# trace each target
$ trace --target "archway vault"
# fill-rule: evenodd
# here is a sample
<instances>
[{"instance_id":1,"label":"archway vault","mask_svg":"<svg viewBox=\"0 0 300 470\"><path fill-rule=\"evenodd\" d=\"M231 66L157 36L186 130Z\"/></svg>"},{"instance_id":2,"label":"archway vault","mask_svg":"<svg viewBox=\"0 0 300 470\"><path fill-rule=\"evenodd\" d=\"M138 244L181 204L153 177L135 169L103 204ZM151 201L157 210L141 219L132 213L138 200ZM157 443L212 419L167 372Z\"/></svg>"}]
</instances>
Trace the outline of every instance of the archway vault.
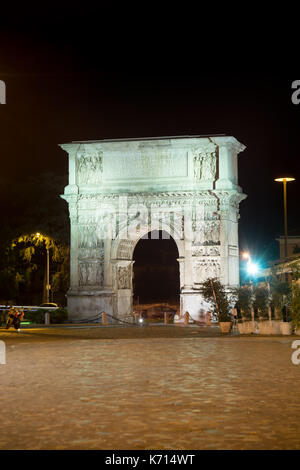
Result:
<instances>
[{"instance_id":1,"label":"archway vault","mask_svg":"<svg viewBox=\"0 0 300 470\"><path fill-rule=\"evenodd\" d=\"M136 231L131 231L128 237L128 227L124 228L118 235L112 244L111 255L111 259L123 259L132 260L135 247L139 241L141 239L146 235L154 231L162 231L166 232L169 236L173 238L177 246L179 257L184 257L184 241L180 237L180 233L172 226L168 225L164 223L154 223L150 225L141 225Z\"/></svg>"},{"instance_id":2,"label":"archway vault","mask_svg":"<svg viewBox=\"0 0 300 470\"><path fill-rule=\"evenodd\" d=\"M163 230L154 230L142 237L135 246L133 256L133 298L134 310L137 306L144 305L151 306L161 304L172 306L177 310L179 309L180 290L180 278L178 257L179 257L177 245L173 237Z\"/></svg>"},{"instance_id":3,"label":"archway vault","mask_svg":"<svg viewBox=\"0 0 300 470\"><path fill-rule=\"evenodd\" d=\"M162 222L143 225L139 225L135 230L131 230L128 235L128 227L125 227L118 235L112 244L111 253L111 262L113 266L113 286L116 293L115 300L115 306L116 314L124 318L129 318L133 310L133 268L134 263L133 256L135 248L139 241L149 234L156 231L162 231L169 235L173 239L176 244L179 255L178 262L184 259L184 241L180 239L180 233L172 226ZM180 275L180 288L184 285L184 279Z\"/></svg>"},{"instance_id":4,"label":"archway vault","mask_svg":"<svg viewBox=\"0 0 300 470\"><path fill-rule=\"evenodd\" d=\"M221 136L183 136L162 138L103 141L73 142L61 146L69 154L69 182L62 197L68 202L71 226L71 247L70 288L68 292L68 312L71 320L93 317L102 310L121 319L132 316L132 284L133 254L138 241L148 233L157 230L163 230L173 238L177 246L180 277L180 308L183 313L187 310L195 320L208 307L203 301L200 291L201 282L210 277L215 277L228 286L237 286L239 282L239 260L238 235L239 203L246 197L238 185L237 154L246 148L233 137Z\"/></svg>"}]
</instances>

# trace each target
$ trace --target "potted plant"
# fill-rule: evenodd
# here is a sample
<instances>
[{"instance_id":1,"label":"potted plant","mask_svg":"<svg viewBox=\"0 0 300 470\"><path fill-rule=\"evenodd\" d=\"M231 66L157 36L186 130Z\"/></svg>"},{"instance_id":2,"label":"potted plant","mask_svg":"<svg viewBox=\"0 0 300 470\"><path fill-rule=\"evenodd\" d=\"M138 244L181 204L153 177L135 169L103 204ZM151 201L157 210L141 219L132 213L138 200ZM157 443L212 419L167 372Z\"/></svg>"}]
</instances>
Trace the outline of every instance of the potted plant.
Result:
<instances>
[{"instance_id":1,"label":"potted plant","mask_svg":"<svg viewBox=\"0 0 300 470\"><path fill-rule=\"evenodd\" d=\"M274 275L273 275L270 282L271 302L271 306L273 307L275 314L275 320L273 323L273 329L276 329L276 333L283 334L291 334L291 330L292 326L288 319L288 306L289 300L291 296L291 285L287 282L283 281L279 279Z\"/></svg>"},{"instance_id":2,"label":"potted plant","mask_svg":"<svg viewBox=\"0 0 300 470\"><path fill-rule=\"evenodd\" d=\"M246 286L242 286L235 289L235 293L237 301L236 304L236 308L240 311L241 319L238 323L238 329L240 334L250 334L254 332L254 327L252 319L251 311L252 301L252 292L250 287Z\"/></svg>"},{"instance_id":3,"label":"potted plant","mask_svg":"<svg viewBox=\"0 0 300 470\"><path fill-rule=\"evenodd\" d=\"M230 292L226 292L225 288L220 282L217 278L210 278L203 282L200 289L203 296L205 300L213 305L214 312L217 316L219 321L219 325L222 333L228 333L231 331L232 323L230 299Z\"/></svg>"},{"instance_id":4,"label":"potted plant","mask_svg":"<svg viewBox=\"0 0 300 470\"><path fill-rule=\"evenodd\" d=\"M269 292L267 286L264 284L254 285L253 294L253 307L258 317L258 330L259 334L272 334L273 330L272 329L272 322L269 316Z\"/></svg>"}]
</instances>

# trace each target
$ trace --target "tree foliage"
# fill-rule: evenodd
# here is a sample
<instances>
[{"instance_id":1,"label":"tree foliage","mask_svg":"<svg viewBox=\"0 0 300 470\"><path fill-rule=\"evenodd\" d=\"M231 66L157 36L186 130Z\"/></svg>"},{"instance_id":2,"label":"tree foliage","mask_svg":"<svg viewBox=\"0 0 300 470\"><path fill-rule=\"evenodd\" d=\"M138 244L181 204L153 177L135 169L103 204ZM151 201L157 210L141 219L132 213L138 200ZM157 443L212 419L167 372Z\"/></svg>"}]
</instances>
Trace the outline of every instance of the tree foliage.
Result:
<instances>
[{"instance_id":1,"label":"tree foliage","mask_svg":"<svg viewBox=\"0 0 300 470\"><path fill-rule=\"evenodd\" d=\"M214 278L210 278L201 284L200 290L205 300L213 305L214 309L214 313L217 315L220 322L226 322L231 321L231 297L232 297L231 293L227 292L225 288L218 279Z\"/></svg>"},{"instance_id":2,"label":"tree foliage","mask_svg":"<svg viewBox=\"0 0 300 470\"><path fill-rule=\"evenodd\" d=\"M300 285L295 283L292 287L292 291L291 308L291 314L293 326L295 328L299 328L300 326Z\"/></svg>"},{"instance_id":3,"label":"tree foliage","mask_svg":"<svg viewBox=\"0 0 300 470\"><path fill-rule=\"evenodd\" d=\"M242 286L235 289L236 298L237 298L236 306L240 311L243 319L249 320L253 317L251 316L252 296L252 292L250 287L246 286Z\"/></svg>"},{"instance_id":4,"label":"tree foliage","mask_svg":"<svg viewBox=\"0 0 300 470\"><path fill-rule=\"evenodd\" d=\"M66 291L69 285L69 224L67 203L60 198L68 179L52 174L41 174L37 177L21 178L18 184L7 179L0 179L0 203L2 211L2 222L0 230L0 299L4 302L9 299L22 304L40 302L45 283L46 265L46 247L50 251L50 274L52 290L64 300ZM35 233L47 234L37 240Z\"/></svg>"},{"instance_id":5,"label":"tree foliage","mask_svg":"<svg viewBox=\"0 0 300 470\"><path fill-rule=\"evenodd\" d=\"M258 314L261 319L267 319L268 317L269 296L269 292L266 286L264 285L254 285L253 290L253 306L254 310L256 310Z\"/></svg>"}]
</instances>

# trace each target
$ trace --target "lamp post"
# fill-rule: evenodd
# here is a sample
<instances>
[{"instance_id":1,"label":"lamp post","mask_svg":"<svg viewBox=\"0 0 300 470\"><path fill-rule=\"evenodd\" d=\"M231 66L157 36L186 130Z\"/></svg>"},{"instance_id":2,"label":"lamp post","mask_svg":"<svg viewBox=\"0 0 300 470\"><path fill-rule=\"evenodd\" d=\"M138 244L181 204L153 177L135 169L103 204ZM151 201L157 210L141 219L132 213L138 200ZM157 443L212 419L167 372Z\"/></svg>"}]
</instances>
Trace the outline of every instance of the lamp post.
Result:
<instances>
[{"instance_id":1,"label":"lamp post","mask_svg":"<svg viewBox=\"0 0 300 470\"><path fill-rule=\"evenodd\" d=\"M252 263L250 253L246 252L245 252L243 253L242 254L242 258L246 260L247 260L247 270L249 277L251 275L249 283L250 281L251 301L251 308L250 306L251 314L252 325L253 333L255 330L255 314L253 306L253 299L254 301L253 294L253 276L257 273L258 269L257 265Z\"/></svg>"},{"instance_id":2,"label":"lamp post","mask_svg":"<svg viewBox=\"0 0 300 470\"><path fill-rule=\"evenodd\" d=\"M50 270L49 253L49 249L46 245L47 259L46 278L46 302L49 303L50 285ZM46 238L38 232L36 235L38 238L43 237L41 238Z\"/></svg>"},{"instance_id":3,"label":"lamp post","mask_svg":"<svg viewBox=\"0 0 300 470\"><path fill-rule=\"evenodd\" d=\"M286 259L288 255L287 244L288 237L287 226L287 186L286 188L287 182L293 181L296 179L292 177L281 177L274 180L277 182L282 182L283 184L283 188L284 208L284 256Z\"/></svg>"}]
</instances>

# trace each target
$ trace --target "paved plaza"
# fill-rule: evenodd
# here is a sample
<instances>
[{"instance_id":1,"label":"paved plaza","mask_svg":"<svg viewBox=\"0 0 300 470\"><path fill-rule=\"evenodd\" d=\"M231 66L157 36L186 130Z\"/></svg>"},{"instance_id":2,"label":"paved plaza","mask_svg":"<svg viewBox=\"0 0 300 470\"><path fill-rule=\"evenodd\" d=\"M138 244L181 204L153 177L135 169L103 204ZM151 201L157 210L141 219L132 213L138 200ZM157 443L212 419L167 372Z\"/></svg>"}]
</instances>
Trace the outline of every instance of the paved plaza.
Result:
<instances>
[{"instance_id":1,"label":"paved plaza","mask_svg":"<svg viewBox=\"0 0 300 470\"><path fill-rule=\"evenodd\" d=\"M292 342L298 337L262 337L222 336L216 328L184 327L171 325L136 327L52 327L21 330L21 333L0 329L0 339L6 343L6 364L0 366L1 399L1 420L0 449L222 449L300 449L300 367L292 364Z\"/></svg>"}]
</instances>

